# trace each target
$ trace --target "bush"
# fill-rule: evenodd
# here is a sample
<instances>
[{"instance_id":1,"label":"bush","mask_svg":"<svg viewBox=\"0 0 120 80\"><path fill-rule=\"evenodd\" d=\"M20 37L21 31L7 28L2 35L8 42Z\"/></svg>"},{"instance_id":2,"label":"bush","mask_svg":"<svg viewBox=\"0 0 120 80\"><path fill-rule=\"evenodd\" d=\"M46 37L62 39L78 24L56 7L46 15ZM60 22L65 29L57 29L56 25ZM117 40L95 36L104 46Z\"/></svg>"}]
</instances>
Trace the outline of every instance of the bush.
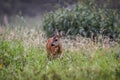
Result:
<instances>
[{"instance_id":1,"label":"bush","mask_svg":"<svg viewBox=\"0 0 120 80\"><path fill-rule=\"evenodd\" d=\"M118 11L110 9L102 8L96 8L93 6L89 6L78 4L72 7L74 8L71 9L67 8L63 8L58 10L54 12L51 12L45 15L43 22L43 25L44 29L46 32L48 36L52 36L53 34L53 30L54 32L55 28L58 28L60 30L64 31L66 35L70 35L74 36L78 34L79 34L86 37L91 37L91 35L97 36L98 35L101 33L104 35L109 36L112 38L117 38L119 36L120 30L120 21Z\"/></svg>"}]
</instances>

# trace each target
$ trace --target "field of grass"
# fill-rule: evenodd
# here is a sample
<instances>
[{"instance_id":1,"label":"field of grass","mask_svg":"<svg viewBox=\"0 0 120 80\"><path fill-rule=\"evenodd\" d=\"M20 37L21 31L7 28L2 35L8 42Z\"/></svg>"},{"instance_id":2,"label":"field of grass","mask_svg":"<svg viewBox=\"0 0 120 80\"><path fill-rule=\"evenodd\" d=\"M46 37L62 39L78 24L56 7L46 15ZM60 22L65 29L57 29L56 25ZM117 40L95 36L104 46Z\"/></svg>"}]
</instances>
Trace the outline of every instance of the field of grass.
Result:
<instances>
[{"instance_id":1,"label":"field of grass","mask_svg":"<svg viewBox=\"0 0 120 80\"><path fill-rule=\"evenodd\" d=\"M120 64L118 61L117 63L116 54L118 51L120 46L116 43L114 46L110 47L104 47L103 48L104 44L93 44L89 39L85 38L76 38L76 40L72 40L68 37L66 38L62 38L64 49L63 53L63 57L60 59L58 58L51 61L48 60L45 46L47 38L46 37L45 33L39 28L35 29L34 27L29 28L25 27L21 27L24 25L20 25L20 26L13 28L8 28L4 29L3 33L0 37L0 80L119 80L120 78ZM40 25L35 25L38 26Z\"/></svg>"}]
</instances>

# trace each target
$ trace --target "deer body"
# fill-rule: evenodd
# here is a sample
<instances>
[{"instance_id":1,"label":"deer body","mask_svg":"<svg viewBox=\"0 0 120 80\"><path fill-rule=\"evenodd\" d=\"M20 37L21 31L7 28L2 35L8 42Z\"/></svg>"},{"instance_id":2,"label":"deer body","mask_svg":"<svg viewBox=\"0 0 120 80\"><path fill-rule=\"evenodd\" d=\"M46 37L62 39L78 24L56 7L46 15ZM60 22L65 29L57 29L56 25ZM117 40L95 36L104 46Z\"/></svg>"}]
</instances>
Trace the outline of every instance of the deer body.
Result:
<instances>
[{"instance_id":1,"label":"deer body","mask_svg":"<svg viewBox=\"0 0 120 80\"><path fill-rule=\"evenodd\" d=\"M61 57L62 53L62 44L60 38L60 36L58 32L56 32L54 36L48 39L46 46L48 57L48 58L53 59L55 57Z\"/></svg>"}]
</instances>

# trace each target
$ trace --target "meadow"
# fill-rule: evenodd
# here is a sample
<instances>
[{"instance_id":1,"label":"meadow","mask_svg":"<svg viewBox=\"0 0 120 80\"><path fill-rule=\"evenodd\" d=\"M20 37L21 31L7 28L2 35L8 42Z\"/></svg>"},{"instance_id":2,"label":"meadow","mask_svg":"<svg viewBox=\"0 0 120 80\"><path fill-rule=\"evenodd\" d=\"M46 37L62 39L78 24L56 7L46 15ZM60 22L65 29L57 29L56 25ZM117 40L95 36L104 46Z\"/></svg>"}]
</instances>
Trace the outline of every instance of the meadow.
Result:
<instances>
[{"instance_id":1,"label":"meadow","mask_svg":"<svg viewBox=\"0 0 120 80\"><path fill-rule=\"evenodd\" d=\"M64 47L63 56L60 60L59 58L52 60L48 60L47 55L46 49L45 47L47 38L45 32L43 32L39 24L35 23L36 24L32 24L37 27L32 27L31 28L29 24L27 25L23 25L25 24L21 23L15 27L16 25L9 26L5 28L3 28L3 32L0 37L0 80L119 80L120 76L119 77L120 71L120 67L119 63L116 58L116 54L118 51L120 46L119 44L114 42L115 45L108 47L107 47L103 44L97 43L93 43L89 38L77 37L75 38L77 39L70 39L68 35L68 37L62 37L62 42ZM37 19L38 23L41 21ZM25 26L29 26L29 27L23 27Z\"/></svg>"},{"instance_id":2,"label":"meadow","mask_svg":"<svg viewBox=\"0 0 120 80\"><path fill-rule=\"evenodd\" d=\"M55 12L49 13L43 17L39 16L37 16L33 18L25 17L17 15L10 17L10 21L8 25L6 27L1 25L0 26L0 80L119 80L120 78L120 46L119 42L115 41L120 41L119 34L120 31L119 24L120 21L118 12L110 9L104 9L93 7L79 5L81 6L77 6L70 10L68 9L62 9L58 10ZM56 27L61 30L64 30L67 35L66 36L62 36L62 43L64 48L63 53L63 57L61 58L57 58L53 60L48 60L47 55L46 48L46 44L48 37L49 36L50 36L54 33L53 31ZM103 36L98 33L102 31L105 36L109 34L111 34L113 38L117 39L119 40L113 41L115 40L111 41L108 36L108 38L104 38ZM97 37L98 37L98 40L93 41L91 38L92 33L93 34ZM84 35L84 37L82 36L80 35Z\"/></svg>"}]
</instances>

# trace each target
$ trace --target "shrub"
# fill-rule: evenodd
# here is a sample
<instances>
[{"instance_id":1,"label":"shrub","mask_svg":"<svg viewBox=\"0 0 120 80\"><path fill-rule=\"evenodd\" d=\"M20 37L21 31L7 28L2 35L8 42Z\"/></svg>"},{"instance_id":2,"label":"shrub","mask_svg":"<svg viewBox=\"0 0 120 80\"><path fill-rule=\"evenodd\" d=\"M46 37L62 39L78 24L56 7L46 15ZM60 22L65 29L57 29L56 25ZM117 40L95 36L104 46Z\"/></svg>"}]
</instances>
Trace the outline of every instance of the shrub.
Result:
<instances>
[{"instance_id":1,"label":"shrub","mask_svg":"<svg viewBox=\"0 0 120 80\"><path fill-rule=\"evenodd\" d=\"M97 8L94 6L88 6L80 4L78 4L72 7L74 8L71 9L67 8L63 8L58 10L54 12L51 12L45 15L43 22L43 28L46 32L48 36L54 35L53 34L53 30L54 32L55 28L58 28L60 30L64 31L66 35L70 35L74 36L78 34L79 34L86 37L91 37L91 35L97 36L98 34L102 33L103 35L110 36L112 38L117 38L119 36L120 30L120 21L118 11L111 9L101 8Z\"/></svg>"}]
</instances>

